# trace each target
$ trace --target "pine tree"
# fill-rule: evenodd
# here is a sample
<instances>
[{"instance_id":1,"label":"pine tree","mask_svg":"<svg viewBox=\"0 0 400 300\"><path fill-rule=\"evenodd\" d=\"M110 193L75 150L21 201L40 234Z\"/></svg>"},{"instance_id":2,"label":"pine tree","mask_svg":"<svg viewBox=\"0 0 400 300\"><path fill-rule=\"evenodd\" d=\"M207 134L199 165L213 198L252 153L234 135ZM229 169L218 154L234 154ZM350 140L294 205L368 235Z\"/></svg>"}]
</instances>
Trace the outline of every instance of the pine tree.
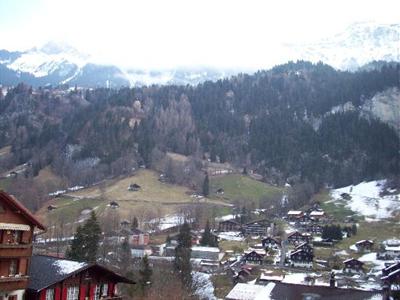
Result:
<instances>
[{"instance_id":1,"label":"pine tree","mask_svg":"<svg viewBox=\"0 0 400 300\"><path fill-rule=\"evenodd\" d=\"M215 237L212 235L209 223L208 219L201 239L200 242L201 245L204 246L216 247L217 246L217 242Z\"/></svg>"},{"instance_id":2,"label":"pine tree","mask_svg":"<svg viewBox=\"0 0 400 300\"><path fill-rule=\"evenodd\" d=\"M174 264L177 271L180 273L182 282L186 288L190 288L192 283L191 270L192 272L190 260L191 256L191 241L190 226L186 221L181 227L178 237L178 245L175 250L175 260Z\"/></svg>"},{"instance_id":3,"label":"pine tree","mask_svg":"<svg viewBox=\"0 0 400 300\"><path fill-rule=\"evenodd\" d=\"M91 262L92 263L96 262L97 258L99 241L100 241L101 230L95 214L92 210L91 216L85 223L82 227L78 226L76 233L74 234L74 238L69 249L67 251L66 256L70 259L81 261Z\"/></svg>"},{"instance_id":4,"label":"pine tree","mask_svg":"<svg viewBox=\"0 0 400 300\"><path fill-rule=\"evenodd\" d=\"M84 261L85 259L83 243L84 243L84 239L83 230L81 226L80 225L78 226L70 247L71 248L67 249L66 256L69 259L79 261Z\"/></svg>"},{"instance_id":5,"label":"pine tree","mask_svg":"<svg viewBox=\"0 0 400 300\"><path fill-rule=\"evenodd\" d=\"M203 184L203 194L205 197L209 196L209 179L208 174L206 174Z\"/></svg>"},{"instance_id":6,"label":"pine tree","mask_svg":"<svg viewBox=\"0 0 400 300\"><path fill-rule=\"evenodd\" d=\"M135 216L132 221L132 228L133 230L138 228L138 220L136 216Z\"/></svg>"},{"instance_id":7,"label":"pine tree","mask_svg":"<svg viewBox=\"0 0 400 300\"><path fill-rule=\"evenodd\" d=\"M151 277L153 272L150 266L147 255L146 255L142 258L141 263L141 267L139 271L140 276L139 283L143 292L145 291L145 287L149 285L151 282Z\"/></svg>"},{"instance_id":8,"label":"pine tree","mask_svg":"<svg viewBox=\"0 0 400 300\"><path fill-rule=\"evenodd\" d=\"M99 242L100 242L101 229L94 211L92 211L91 216L86 222L83 228L84 229L85 239L85 249L86 261L91 262L91 263L96 262Z\"/></svg>"}]
</instances>

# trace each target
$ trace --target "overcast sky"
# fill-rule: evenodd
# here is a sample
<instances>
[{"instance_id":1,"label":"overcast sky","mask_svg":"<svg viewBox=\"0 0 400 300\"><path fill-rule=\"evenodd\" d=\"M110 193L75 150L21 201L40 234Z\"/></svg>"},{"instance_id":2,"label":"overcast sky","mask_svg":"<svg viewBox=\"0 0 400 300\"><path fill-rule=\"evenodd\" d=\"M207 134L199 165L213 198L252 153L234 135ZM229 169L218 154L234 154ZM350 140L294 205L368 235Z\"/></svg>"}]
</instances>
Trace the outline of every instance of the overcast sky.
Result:
<instances>
[{"instance_id":1,"label":"overcast sky","mask_svg":"<svg viewBox=\"0 0 400 300\"><path fill-rule=\"evenodd\" d=\"M178 66L199 66L257 68L267 61L266 57L280 55L276 50L281 43L309 42L332 35L343 30L351 23L365 21L385 22L400 22L400 0L362 0L358 1L344 0L276 0L272 1L198 0L145 0L141 1L127 0L102 1L98 0L0 0L0 49L19 50L38 46L52 40L65 42L94 57L101 62L138 67L160 68Z\"/></svg>"}]
</instances>

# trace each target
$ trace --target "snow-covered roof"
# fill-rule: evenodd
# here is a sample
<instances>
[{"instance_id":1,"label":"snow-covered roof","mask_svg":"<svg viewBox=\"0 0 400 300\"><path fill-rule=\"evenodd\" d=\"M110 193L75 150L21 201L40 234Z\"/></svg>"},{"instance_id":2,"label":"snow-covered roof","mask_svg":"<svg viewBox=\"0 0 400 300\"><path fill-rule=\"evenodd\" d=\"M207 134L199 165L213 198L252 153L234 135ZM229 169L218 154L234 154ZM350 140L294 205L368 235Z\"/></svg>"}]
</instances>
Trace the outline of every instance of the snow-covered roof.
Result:
<instances>
[{"instance_id":1,"label":"snow-covered roof","mask_svg":"<svg viewBox=\"0 0 400 300\"><path fill-rule=\"evenodd\" d=\"M54 261L53 264L58 270L58 272L60 275L64 275L69 274L78 270L88 265L87 264L87 263L82 262L78 262L69 260L56 260L58 261Z\"/></svg>"},{"instance_id":2,"label":"snow-covered roof","mask_svg":"<svg viewBox=\"0 0 400 300\"><path fill-rule=\"evenodd\" d=\"M238 283L235 286L229 293L226 297L226 299L245 300L265 300L270 299L270 296L271 292L275 286L275 283L269 283L265 286L253 284Z\"/></svg>"},{"instance_id":3,"label":"snow-covered roof","mask_svg":"<svg viewBox=\"0 0 400 300\"><path fill-rule=\"evenodd\" d=\"M219 248L215 247L199 246L193 246L192 249L192 251L196 251L209 252L219 253L220 252Z\"/></svg>"},{"instance_id":4,"label":"snow-covered roof","mask_svg":"<svg viewBox=\"0 0 400 300\"><path fill-rule=\"evenodd\" d=\"M312 211L310 214L310 216L324 216L325 214L325 212L323 211Z\"/></svg>"},{"instance_id":5,"label":"snow-covered roof","mask_svg":"<svg viewBox=\"0 0 400 300\"><path fill-rule=\"evenodd\" d=\"M286 214L291 215L297 215L302 214L302 211L299 211L291 210Z\"/></svg>"},{"instance_id":6,"label":"snow-covered roof","mask_svg":"<svg viewBox=\"0 0 400 300\"><path fill-rule=\"evenodd\" d=\"M365 243L373 244L374 242L371 240L361 240L357 242L356 241L356 245L359 245Z\"/></svg>"}]
</instances>

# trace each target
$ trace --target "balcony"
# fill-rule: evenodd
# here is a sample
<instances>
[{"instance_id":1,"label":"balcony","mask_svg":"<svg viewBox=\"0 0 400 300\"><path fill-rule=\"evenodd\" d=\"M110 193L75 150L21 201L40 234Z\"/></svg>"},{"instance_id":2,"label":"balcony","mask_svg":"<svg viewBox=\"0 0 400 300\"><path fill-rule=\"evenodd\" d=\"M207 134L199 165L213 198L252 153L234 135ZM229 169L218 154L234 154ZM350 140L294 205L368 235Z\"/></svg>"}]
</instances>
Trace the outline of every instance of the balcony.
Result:
<instances>
[{"instance_id":1,"label":"balcony","mask_svg":"<svg viewBox=\"0 0 400 300\"><path fill-rule=\"evenodd\" d=\"M9 276L5 277L6 276L0 276L0 291L10 291L18 289L26 289L26 288L28 284L29 276L22 276L17 277L13 276Z\"/></svg>"},{"instance_id":2,"label":"balcony","mask_svg":"<svg viewBox=\"0 0 400 300\"><path fill-rule=\"evenodd\" d=\"M26 249L32 247L32 244L26 244L22 243L20 244L0 244L0 249Z\"/></svg>"}]
</instances>

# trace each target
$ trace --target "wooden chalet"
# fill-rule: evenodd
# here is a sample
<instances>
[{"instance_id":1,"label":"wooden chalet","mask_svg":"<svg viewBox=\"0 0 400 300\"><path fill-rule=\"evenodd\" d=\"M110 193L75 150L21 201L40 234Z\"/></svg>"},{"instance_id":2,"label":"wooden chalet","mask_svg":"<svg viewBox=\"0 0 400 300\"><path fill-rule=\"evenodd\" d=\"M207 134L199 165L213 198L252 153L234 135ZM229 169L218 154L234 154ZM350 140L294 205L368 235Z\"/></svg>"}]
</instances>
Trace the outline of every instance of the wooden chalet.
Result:
<instances>
[{"instance_id":1,"label":"wooden chalet","mask_svg":"<svg viewBox=\"0 0 400 300\"><path fill-rule=\"evenodd\" d=\"M312 238L312 235L309 233L301 233L297 231L290 233L287 238L288 242L295 245L298 244L306 242L311 242Z\"/></svg>"},{"instance_id":2,"label":"wooden chalet","mask_svg":"<svg viewBox=\"0 0 400 300\"><path fill-rule=\"evenodd\" d=\"M367 252L371 251L374 245L374 242L370 240L362 240L357 242L356 241L355 247L356 245L357 250L363 252Z\"/></svg>"},{"instance_id":3,"label":"wooden chalet","mask_svg":"<svg viewBox=\"0 0 400 300\"><path fill-rule=\"evenodd\" d=\"M26 300L90 300L109 299L122 300L122 297L118 295L116 285L120 283L134 284L135 282L119 275L99 265L86 263L46 256L37 255L32 257L32 262L30 272L29 272L31 279L29 283L26 295Z\"/></svg>"},{"instance_id":4,"label":"wooden chalet","mask_svg":"<svg viewBox=\"0 0 400 300\"><path fill-rule=\"evenodd\" d=\"M119 208L120 207L118 203L115 201L111 201L108 205L110 208L115 209Z\"/></svg>"},{"instance_id":5,"label":"wooden chalet","mask_svg":"<svg viewBox=\"0 0 400 300\"><path fill-rule=\"evenodd\" d=\"M45 228L26 208L13 197L0 190L0 299L9 300L23 300L25 292L28 285L30 268L32 253L32 241L34 229L45 230Z\"/></svg>"},{"instance_id":6,"label":"wooden chalet","mask_svg":"<svg viewBox=\"0 0 400 300\"><path fill-rule=\"evenodd\" d=\"M301 211L290 210L287 214L287 217L288 221L293 222L300 221L301 219L304 215L305 214Z\"/></svg>"},{"instance_id":7,"label":"wooden chalet","mask_svg":"<svg viewBox=\"0 0 400 300\"><path fill-rule=\"evenodd\" d=\"M242 260L247 264L253 264L262 265L265 256L265 252L253 250L244 255Z\"/></svg>"},{"instance_id":8,"label":"wooden chalet","mask_svg":"<svg viewBox=\"0 0 400 300\"><path fill-rule=\"evenodd\" d=\"M400 290L400 262L397 262L383 269L382 272L383 278L382 276L381 280L383 283L383 297L382 299L386 300L393 299L397 299L395 298L390 298L392 295L393 297L392 292L395 291L398 293Z\"/></svg>"},{"instance_id":9,"label":"wooden chalet","mask_svg":"<svg viewBox=\"0 0 400 300\"><path fill-rule=\"evenodd\" d=\"M356 259L352 258L346 260L342 263L344 264L343 272L348 273L362 273L364 272L363 267L364 263Z\"/></svg>"},{"instance_id":10,"label":"wooden chalet","mask_svg":"<svg viewBox=\"0 0 400 300\"><path fill-rule=\"evenodd\" d=\"M237 222L233 220L227 220L219 222L218 229L218 231L223 232L236 231L240 231L241 229L241 225Z\"/></svg>"},{"instance_id":11,"label":"wooden chalet","mask_svg":"<svg viewBox=\"0 0 400 300\"><path fill-rule=\"evenodd\" d=\"M259 220L250 222L245 224L242 228L243 234L248 235L265 235L267 232L268 227L270 224L270 222L264 219L263 220Z\"/></svg>"},{"instance_id":12,"label":"wooden chalet","mask_svg":"<svg viewBox=\"0 0 400 300\"><path fill-rule=\"evenodd\" d=\"M270 236L267 237L262 239L262 244L263 248L272 248L281 247L281 242L279 238L275 238Z\"/></svg>"},{"instance_id":13,"label":"wooden chalet","mask_svg":"<svg viewBox=\"0 0 400 300\"><path fill-rule=\"evenodd\" d=\"M130 184L128 188L128 191L139 191L141 188L141 186L135 183L131 184Z\"/></svg>"},{"instance_id":14,"label":"wooden chalet","mask_svg":"<svg viewBox=\"0 0 400 300\"><path fill-rule=\"evenodd\" d=\"M305 251L305 252L313 255L313 248L310 243L305 242L303 243L302 243L295 247L296 252L297 250L301 250Z\"/></svg>"},{"instance_id":15,"label":"wooden chalet","mask_svg":"<svg viewBox=\"0 0 400 300\"><path fill-rule=\"evenodd\" d=\"M132 229L128 237L129 239L129 244L132 246L143 246L148 245L150 237L149 233L143 231L139 229Z\"/></svg>"},{"instance_id":16,"label":"wooden chalet","mask_svg":"<svg viewBox=\"0 0 400 300\"><path fill-rule=\"evenodd\" d=\"M320 210L314 210L309 213L309 218L310 216L311 221L316 222L320 222L326 220L326 215L324 211Z\"/></svg>"},{"instance_id":17,"label":"wooden chalet","mask_svg":"<svg viewBox=\"0 0 400 300\"><path fill-rule=\"evenodd\" d=\"M312 268L313 264L313 260L314 256L312 252L311 253L306 251L307 250L300 249L293 251L290 254L291 267L301 267Z\"/></svg>"}]
</instances>

